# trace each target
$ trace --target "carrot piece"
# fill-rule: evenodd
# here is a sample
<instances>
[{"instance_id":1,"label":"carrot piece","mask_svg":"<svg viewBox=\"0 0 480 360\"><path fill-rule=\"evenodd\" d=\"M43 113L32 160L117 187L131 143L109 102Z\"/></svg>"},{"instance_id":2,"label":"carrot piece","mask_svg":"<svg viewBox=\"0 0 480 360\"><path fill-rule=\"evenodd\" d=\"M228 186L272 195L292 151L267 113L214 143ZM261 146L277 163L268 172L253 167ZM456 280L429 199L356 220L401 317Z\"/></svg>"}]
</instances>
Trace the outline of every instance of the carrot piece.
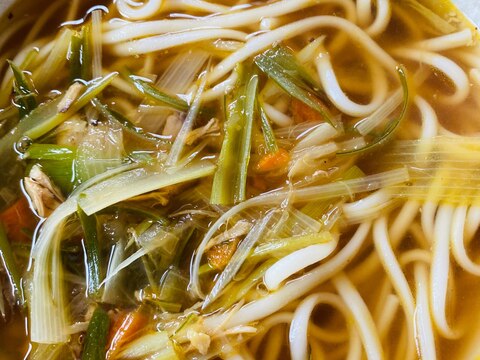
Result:
<instances>
[{"instance_id":1,"label":"carrot piece","mask_svg":"<svg viewBox=\"0 0 480 360\"><path fill-rule=\"evenodd\" d=\"M134 311L121 313L117 320L113 324L110 329L109 338L107 342L107 350L106 359L112 359L117 352L122 346L133 338L139 331L143 329L148 322L148 317L142 309L140 307Z\"/></svg>"},{"instance_id":2,"label":"carrot piece","mask_svg":"<svg viewBox=\"0 0 480 360\"><path fill-rule=\"evenodd\" d=\"M221 243L212 247L207 253L208 263L217 270L221 270L225 268L228 263L235 252L239 241L238 239L233 239L233 240L226 242Z\"/></svg>"},{"instance_id":3,"label":"carrot piece","mask_svg":"<svg viewBox=\"0 0 480 360\"><path fill-rule=\"evenodd\" d=\"M320 113L305 104L297 99L293 98L291 102L291 110L293 117L295 123L308 122L314 121L317 122L323 121L325 120Z\"/></svg>"},{"instance_id":4,"label":"carrot piece","mask_svg":"<svg viewBox=\"0 0 480 360\"><path fill-rule=\"evenodd\" d=\"M282 148L278 148L280 149L274 153L269 153L262 157L259 161L256 166L256 170L259 172L266 172L279 169L287 165L290 159L290 156L288 151Z\"/></svg>"},{"instance_id":5,"label":"carrot piece","mask_svg":"<svg viewBox=\"0 0 480 360\"><path fill-rule=\"evenodd\" d=\"M31 242L31 238L27 235L29 232L33 233L38 221L37 219L30 209L28 201L23 197L22 197L12 205L0 214L0 220L5 227L8 239L12 242Z\"/></svg>"}]
</instances>

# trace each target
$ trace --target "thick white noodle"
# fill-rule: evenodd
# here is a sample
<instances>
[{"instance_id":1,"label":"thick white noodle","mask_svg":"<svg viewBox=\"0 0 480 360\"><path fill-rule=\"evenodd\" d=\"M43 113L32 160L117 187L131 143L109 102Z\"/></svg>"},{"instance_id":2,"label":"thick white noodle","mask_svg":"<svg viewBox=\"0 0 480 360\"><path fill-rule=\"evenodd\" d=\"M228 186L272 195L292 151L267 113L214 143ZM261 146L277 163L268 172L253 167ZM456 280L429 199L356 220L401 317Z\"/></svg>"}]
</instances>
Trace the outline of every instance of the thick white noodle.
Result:
<instances>
[{"instance_id":1,"label":"thick white noodle","mask_svg":"<svg viewBox=\"0 0 480 360\"><path fill-rule=\"evenodd\" d=\"M192 30L163 34L123 43L117 44L112 47L112 51L117 55L122 56L126 56L144 54L167 49L192 43L213 39L232 39L240 41L245 41L247 37L246 33L240 31L227 29L196 29Z\"/></svg>"},{"instance_id":2,"label":"thick white noodle","mask_svg":"<svg viewBox=\"0 0 480 360\"><path fill-rule=\"evenodd\" d=\"M350 203L346 203L342 206L343 212L345 216L347 221L352 222L358 221L362 222L362 219L367 219L376 215L383 209L390 204L392 197L391 190L383 188L359 200Z\"/></svg>"},{"instance_id":3,"label":"thick white noodle","mask_svg":"<svg viewBox=\"0 0 480 360\"><path fill-rule=\"evenodd\" d=\"M392 247L395 249L399 244L410 227L416 216L420 205L415 201L411 200L406 202L390 227L390 232ZM381 265L377 255L374 253L364 260L350 272L350 277L354 283L359 283L370 277Z\"/></svg>"},{"instance_id":4,"label":"thick white noodle","mask_svg":"<svg viewBox=\"0 0 480 360\"><path fill-rule=\"evenodd\" d=\"M116 5L118 10L121 15L129 19L136 20L141 20L149 18L157 14L160 10L163 4L163 0L146 0L143 2L139 2L131 0L116 0Z\"/></svg>"},{"instance_id":5,"label":"thick white noodle","mask_svg":"<svg viewBox=\"0 0 480 360\"><path fill-rule=\"evenodd\" d=\"M284 113L273 106L263 101L262 105L268 118L279 127L287 127L292 126L294 122L292 118Z\"/></svg>"},{"instance_id":6,"label":"thick white noodle","mask_svg":"<svg viewBox=\"0 0 480 360\"><path fill-rule=\"evenodd\" d=\"M226 325L229 327L233 327L262 319L274 313L282 308L292 301L304 295L342 270L351 262L363 244L370 230L371 223L365 223L360 225L351 240L331 259L327 262L318 266L304 275L296 279L289 282L277 291L267 295L260 299L251 302L245 305L236 312L227 320ZM218 327L218 323L224 320L220 317L214 317L206 318L204 323L207 328L214 328Z\"/></svg>"},{"instance_id":7,"label":"thick white noodle","mask_svg":"<svg viewBox=\"0 0 480 360\"><path fill-rule=\"evenodd\" d=\"M414 99L414 102L420 112L421 116L422 126L421 138L432 138L438 134L438 119L435 111L429 103L421 96L417 95Z\"/></svg>"},{"instance_id":8,"label":"thick white noodle","mask_svg":"<svg viewBox=\"0 0 480 360\"><path fill-rule=\"evenodd\" d=\"M297 307L290 325L289 336L291 360L308 360L308 335L310 319L312 313L315 307L319 304L327 304L338 310L342 314L345 319L349 319L349 313L342 300L338 295L330 293L317 293L309 296L303 300Z\"/></svg>"},{"instance_id":9,"label":"thick white noodle","mask_svg":"<svg viewBox=\"0 0 480 360\"><path fill-rule=\"evenodd\" d=\"M350 336L349 341L349 349L346 360L361 360L363 355L362 350L362 343L359 335L357 331L356 331Z\"/></svg>"},{"instance_id":10,"label":"thick white noodle","mask_svg":"<svg viewBox=\"0 0 480 360\"><path fill-rule=\"evenodd\" d=\"M296 251L282 258L275 263L265 272L264 279L264 283L269 291L277 290L283 281L301 270L326 258L334 251L337 245L337 240L333 240L326 243L312 245Z\"/></svg>"},{"instance_id":11,"label":"thick white noodle","mask_svg":"<svg viewBox=\"0 0 480 360\"><path fill-rule=\"evenodd\" d=\"M220 62L213 70L210 76L209 82L213 83L232 70L236 64L241 62L267 48L276 42L285 40L300 35L317 28L330 27L345 32L353 41L366 51L374 58L391 74L396 77L396 68L397 62L375 42L372 38L356 25L345 19L333 16L328 16L316 16L300 20L283 26L269 32L263 33L248 40L244 47L230 55Z\"/></svg>"},{"instance_id":12,"label":"thick white noodle","mask_svg":"<svg viewBox=\"0 0 480 360\"><path fill-rule=\"evenodd\" d=\"M374 20L372 24L365 30L370 36L374 37L384 32L390 22L391 18L392 9L391 8L390 0L376 0L376 15Z\"/></svg>"},{"instance_id":13,"label":"thick white noodle","mask_svg":"<svg viewBox=\"0 0 480 360\"><path fill-rule=\"evenodd\" d=\"M439 100L449 105L457 105L463 102L469 94L470 88L468 77L463 69L455 62L445 56L433 52L404 47L395 49L392 53L397 56L402 58L411 60L430 65L445 74L455 86L455 92L451 95L443 95L439 96Z\"/></svg>"},{"instance_id":14,"label":"thick white noodle","mask_svg":"<svg viewBox=\"0 0 480 360\"><path fill-rule=\"evenodd\" d=\"M431 316L430 315L430 308L428 294L428 273L427 266L421 262L416 262L414 269L414 274L416 290L416 304L414 322L415 320L415 338L418 344L418 347L421 359L428 360L436 360L436 349L434 333Z\"/></svg>"},{"instance_id":15,"label":"thick white noodle","mask_svg":"<svg viewBox=\"0 0 480 360\"><path fill-rule=\"evenodd\" d=\"M431 310L432 316L439 333L443 336L449 339L455 339L460 335L453 330L448 323L446 315L448 287L450 274L450 260L449 256L450 250L450 238L453 212L454 208L450 205L441 204L439 207L436 217L434 230L433 253L430 276L430 288Z\"/></svg>"},{"instance_id":16,"label":"thick white noodle","mask_svg":"<svg viewBox=\"0 0 480 360\"><path fill-rule=\"evenodd\" d=\"M382 341L387 337L388 333L391 329L400 306L400 302L397 296L392 294L388 294L385 299L384 305L381 309L381 316L375 321L379 336ZM413 348L411 352L413 354L415 354L415 349ZM413 345L414 343L412 338Z\"/></svg>"},{"instance_id":17,"label":"thick white noodle","mask_svg":"<svg viewBox=\"0 0 480 360\"><path fill-rule=\"evenodd\" d=\"M413 46L422 50L428 51L437 52L453 49L466 46L472 45L473 39L473 32L469 29L465 29L463 30L434 38L424 40L414 43Z\"/></svg>"},{"instance_id":18,"label":"thick white noodle","mask_svg":"<svg viewBox=\"0 0 480 360\"><path fill-rule=\"evenodd\" d=\"M470 70L469 75L473 82L478 86L480 86L480 69L475 68Z\"/></svg>"},{"instance_id":19,"label":"thick white noodle","mask_svg":"<svg viewBox=\"0 0 480 360\"><path fill-rule=\"evenodd\" d=\"M405 316L408 332L407 354L414 354L415 345L413 341L414 333L414 329L412 320L414 313L414 301L413 296L406 278L395 255L389 239L387 224L387 218L384 216L375 221L373 229L373 239L376 251L377 254L401 302Z\"/></svg>"},{"instance_id":20,"label":"thick white noodle","mask_svg":"<svg viewBox=\"0 0 480 360\"><path fill-rule=\"evenodd\" d=\"M333 284L349 310L363 344L363 346L368 360L378 360L383 359L383 352L380 340L374 323L370 313L364 301L352 283L344 273L340 273L332 279Z\"/></svg>"},{"instance_id":21,"label":"thick white noodle","mask_svg":"<svg viewBox=\"0 0 480 360\"><path fill-rule=\"evenodd\" d=\"M480 226L480 206L476 205L473 205L469 208L466 220L465 231L465 240L467 243L471 241Z\"/></svg>"},{"instance_id":22,"label":"thick white noodle","mask_svg":"<svg viewBox=\"0 0 480 360\"><path fill-rule=\"evenodd\" d=\"M373 92L370 103L366 104L360 104L351 100L343 91L334 72L330 56L327 52L320 52L315 61L318 73L322 86L328 97L335 106L345 114L356 117L366 116L374 112L385 100L388 89L388 82L384 72L378 64L368 58L368 63L371 73L370 77L372 81Z\"/></svg>"},{"instance_id":23,"label":"thick white noodle","mask_svg":"<svg viewBox=\"0 0 480 360\"><path fill-rule=\"evenodd\" d=\"M429 244L433 244L434 240L435 232L434 230L435 226L435 215L437 211L438 204L433 201L427 201L422 205L421 218L421 223L423 232Z\"/></svg>"},{"instance_id":24,"label":"thick white noodle","mask_svg":"<svg viewBox=\"0 0 480 360\"><path fill-rule=\"evenodd\" d=\"M411 224L415 218L418 212L420 205L417 201L413 200L408 200L404 205L391 225L389 230L389 234L393 247L396 247L401 239L402 239L407 232Z\"/></svg>"},{"instance_id":25,"label":"thick white noodle","mask_svg":"<svg viewBox=\"0 0 480 360\"><path fill-rule=\"evenodd\" d=\"M451 241L452 253L457 263L466 271L476 276L480 276L480 264L475 263L468 255L465 245L464 235L465 231L465 225L467 214L467 206L458 206L455 210L453 216L452 224Z\"/></svg>"},{"instance_id":26,"label":"thick white noodle","mask_svg":"<svg viewBox=\"0 0 480 360\"><path fill-rule=\"evenodd\" d=\"M208 102L220 98L227 94L235 88L235 85L238 79L238 72L232 71L228 78L212 87L204 92L202 96L202 102Z\"/></svg>"},{"instance_id":27,"label":"thick white noodle","mask_svg":"<svg viewBox=\"0 0 480 360\"><path fill-rule=\"evenodd\" d=\"M321 145L331 140L335 137L339 135L339 131L331 125L327 123L322 123L311 128L314 128L305 135L295 146L293 150L294 152L305 149L309 148L309 147Z\"/></svg>"},{"instance_id":28,"label":"thick white noodle","mask_svg":"<svg viewBox=\"0 0 480 360\"><path fill-rule=\"evenodd\" d=\"M358 22L362 27L365 27L372 22L372 1L370 0L357 0L356 3L356 7Z\"/></svg>"},{"instance_id":29,"label":"thick white noodle","mask_svg":"<svg viewBox=\"0 0 480 360\"><path fill-rule=\"evenodd\" d=\"M162 8L162 13L167 13L175 11L199 11L214 14L225 13L234 9L230 7L225 5L216 3L199 0L168 0Z\"/></svg>"},{"instance_id":30,"label":"thick white noodle","mask_svg":"<svg viewBox=\"0 0 480 360\"><path fill-rule=\"evenodd\" d=\"M128 23L108 32L104 34L104 43L110 44L142 37L186 30L204 28L234 28L247 26L252 24L259 23L264 17L275 17L285 15L314 5L317 3L330 3L336 0L322 0L315 2L308 0L282 0L263 6L223 15L193 19L163 20L152 21L137 23Z\"/></svg>"},{"instance_id":31,"label":"thick white noodle","mask_svg":"<svg viewBox=\"0 0 480 360\"><path fill-rule=\"evenodd\" d=\"M272 328L277 325L284 324L290 324L293 318L293 313L289 312L279 312L263 320L260 325L254 339L252 339L250 346L252 352L256 353L258 350L264 337L269 331Z\"/></svg>"}]
</instances>

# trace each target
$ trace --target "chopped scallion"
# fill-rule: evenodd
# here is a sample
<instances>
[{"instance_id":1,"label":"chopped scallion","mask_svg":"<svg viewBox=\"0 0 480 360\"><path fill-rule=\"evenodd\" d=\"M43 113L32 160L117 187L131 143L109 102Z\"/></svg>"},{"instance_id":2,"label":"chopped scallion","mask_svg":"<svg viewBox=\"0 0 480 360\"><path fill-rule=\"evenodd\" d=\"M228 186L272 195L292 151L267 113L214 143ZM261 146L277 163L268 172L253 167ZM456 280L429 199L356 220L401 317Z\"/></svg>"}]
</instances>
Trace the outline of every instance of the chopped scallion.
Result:
<instances>
[{"instance_id":1,"label":"chopped scallion","mask_svg":"<svg viewBox=\"0 0 480 360\"><path fill-rule=\"evenodd\" d=\"M274 47L255 57L255 62L257 66L280 86L285 92L321 114L324 119L333 125L332 120L332 116L329 110L315 94L315 92L304 80L305 77L304 72L296 69L301 69L300 64L293 67L291 58L282 47Z\"/></svg>"},{"instance_id":2,"label":"chopped scallion","mask_svg":"<svg viewBox=\"0 0 480 360\"><path fill-rule=\"evenodd\" d=\"M252 75L247 84L241 87L233 100L228 103L226 107L227 115L225 134L218 163L218 168L215 174L212 190L211 202L215 204L227 205L237 203L246 199L246 186L248 166L250 158L251 142L253 122L255 114L255 105L258 82L258 75Z\"/></svg>"},{"instance_id":3,"label":"chopped scallion","mask_svg":"<svg viewBox=\"0 0 480 360\"><path fill-rule=\"evenodd\" d=\"M82 360L104 360L106 355L106 346L110 325L110 320L106 311L100 307L97 307L94 312L89 324L86 335L82 356Z\"/></svg>"},{"instance_id":4,"label":"chopped scallion","mask_svg":"<svg viewBox=\"0 0 480 360\"><path fill-rule=\"evenodd\" d=\"M100 246L99 242L96 215L94 214L89 216L85 214L83 210L79 207L77 212L83 229L84 235L85 260L86 268L87 291L88 295L94 298L98 298L99 297L101 278Z\"/></svg>"}]
</instances>

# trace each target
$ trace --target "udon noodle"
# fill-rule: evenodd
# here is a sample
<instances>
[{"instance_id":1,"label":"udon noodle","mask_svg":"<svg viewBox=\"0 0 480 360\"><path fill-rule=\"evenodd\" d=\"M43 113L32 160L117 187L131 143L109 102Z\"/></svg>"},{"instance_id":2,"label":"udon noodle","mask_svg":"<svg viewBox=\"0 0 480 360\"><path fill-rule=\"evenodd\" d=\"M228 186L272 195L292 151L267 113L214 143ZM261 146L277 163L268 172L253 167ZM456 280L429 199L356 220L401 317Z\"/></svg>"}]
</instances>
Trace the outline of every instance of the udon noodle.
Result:
<instances>
[{"instance_id":1,"label":"udon noodle","mask_svg":"<svg viewBox=\"0 0 480 360\"><path fill-rule=\"evenodd\" d=\"M478 232L480 224L480 53L477 30L448 1L418 0L308 0L246 1L163 0L57 1L19 1L0 22L0 209L0 359L291 359L473 359L479 357L480 328ZM26 316L26 338L21 324Z\"/></svg>"}]
</instances>

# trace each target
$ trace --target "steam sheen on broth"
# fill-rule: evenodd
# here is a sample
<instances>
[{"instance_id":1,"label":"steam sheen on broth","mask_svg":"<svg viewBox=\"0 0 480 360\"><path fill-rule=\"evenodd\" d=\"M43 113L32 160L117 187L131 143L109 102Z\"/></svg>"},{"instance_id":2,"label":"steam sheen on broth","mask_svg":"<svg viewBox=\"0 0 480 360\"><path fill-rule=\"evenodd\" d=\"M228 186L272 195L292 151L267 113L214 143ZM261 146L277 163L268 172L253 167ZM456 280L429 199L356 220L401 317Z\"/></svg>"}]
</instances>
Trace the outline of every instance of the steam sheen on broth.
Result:
<instances>
[{"instance_id":1,"label":"steam sheen on broth","mask_svg":"<svg viewBox=\"0 0 480 360\"><path fill-rule=\"evenodd\" d=\"M166 0L101 2L77 1L19 2L0 22L0 58L0 359L325 359L474 359L478 357L480 294L478 244L480 180L480 51L477 31L448 1L418 0L315 0L240 1Z\"/></svg>"}]
</instances>

